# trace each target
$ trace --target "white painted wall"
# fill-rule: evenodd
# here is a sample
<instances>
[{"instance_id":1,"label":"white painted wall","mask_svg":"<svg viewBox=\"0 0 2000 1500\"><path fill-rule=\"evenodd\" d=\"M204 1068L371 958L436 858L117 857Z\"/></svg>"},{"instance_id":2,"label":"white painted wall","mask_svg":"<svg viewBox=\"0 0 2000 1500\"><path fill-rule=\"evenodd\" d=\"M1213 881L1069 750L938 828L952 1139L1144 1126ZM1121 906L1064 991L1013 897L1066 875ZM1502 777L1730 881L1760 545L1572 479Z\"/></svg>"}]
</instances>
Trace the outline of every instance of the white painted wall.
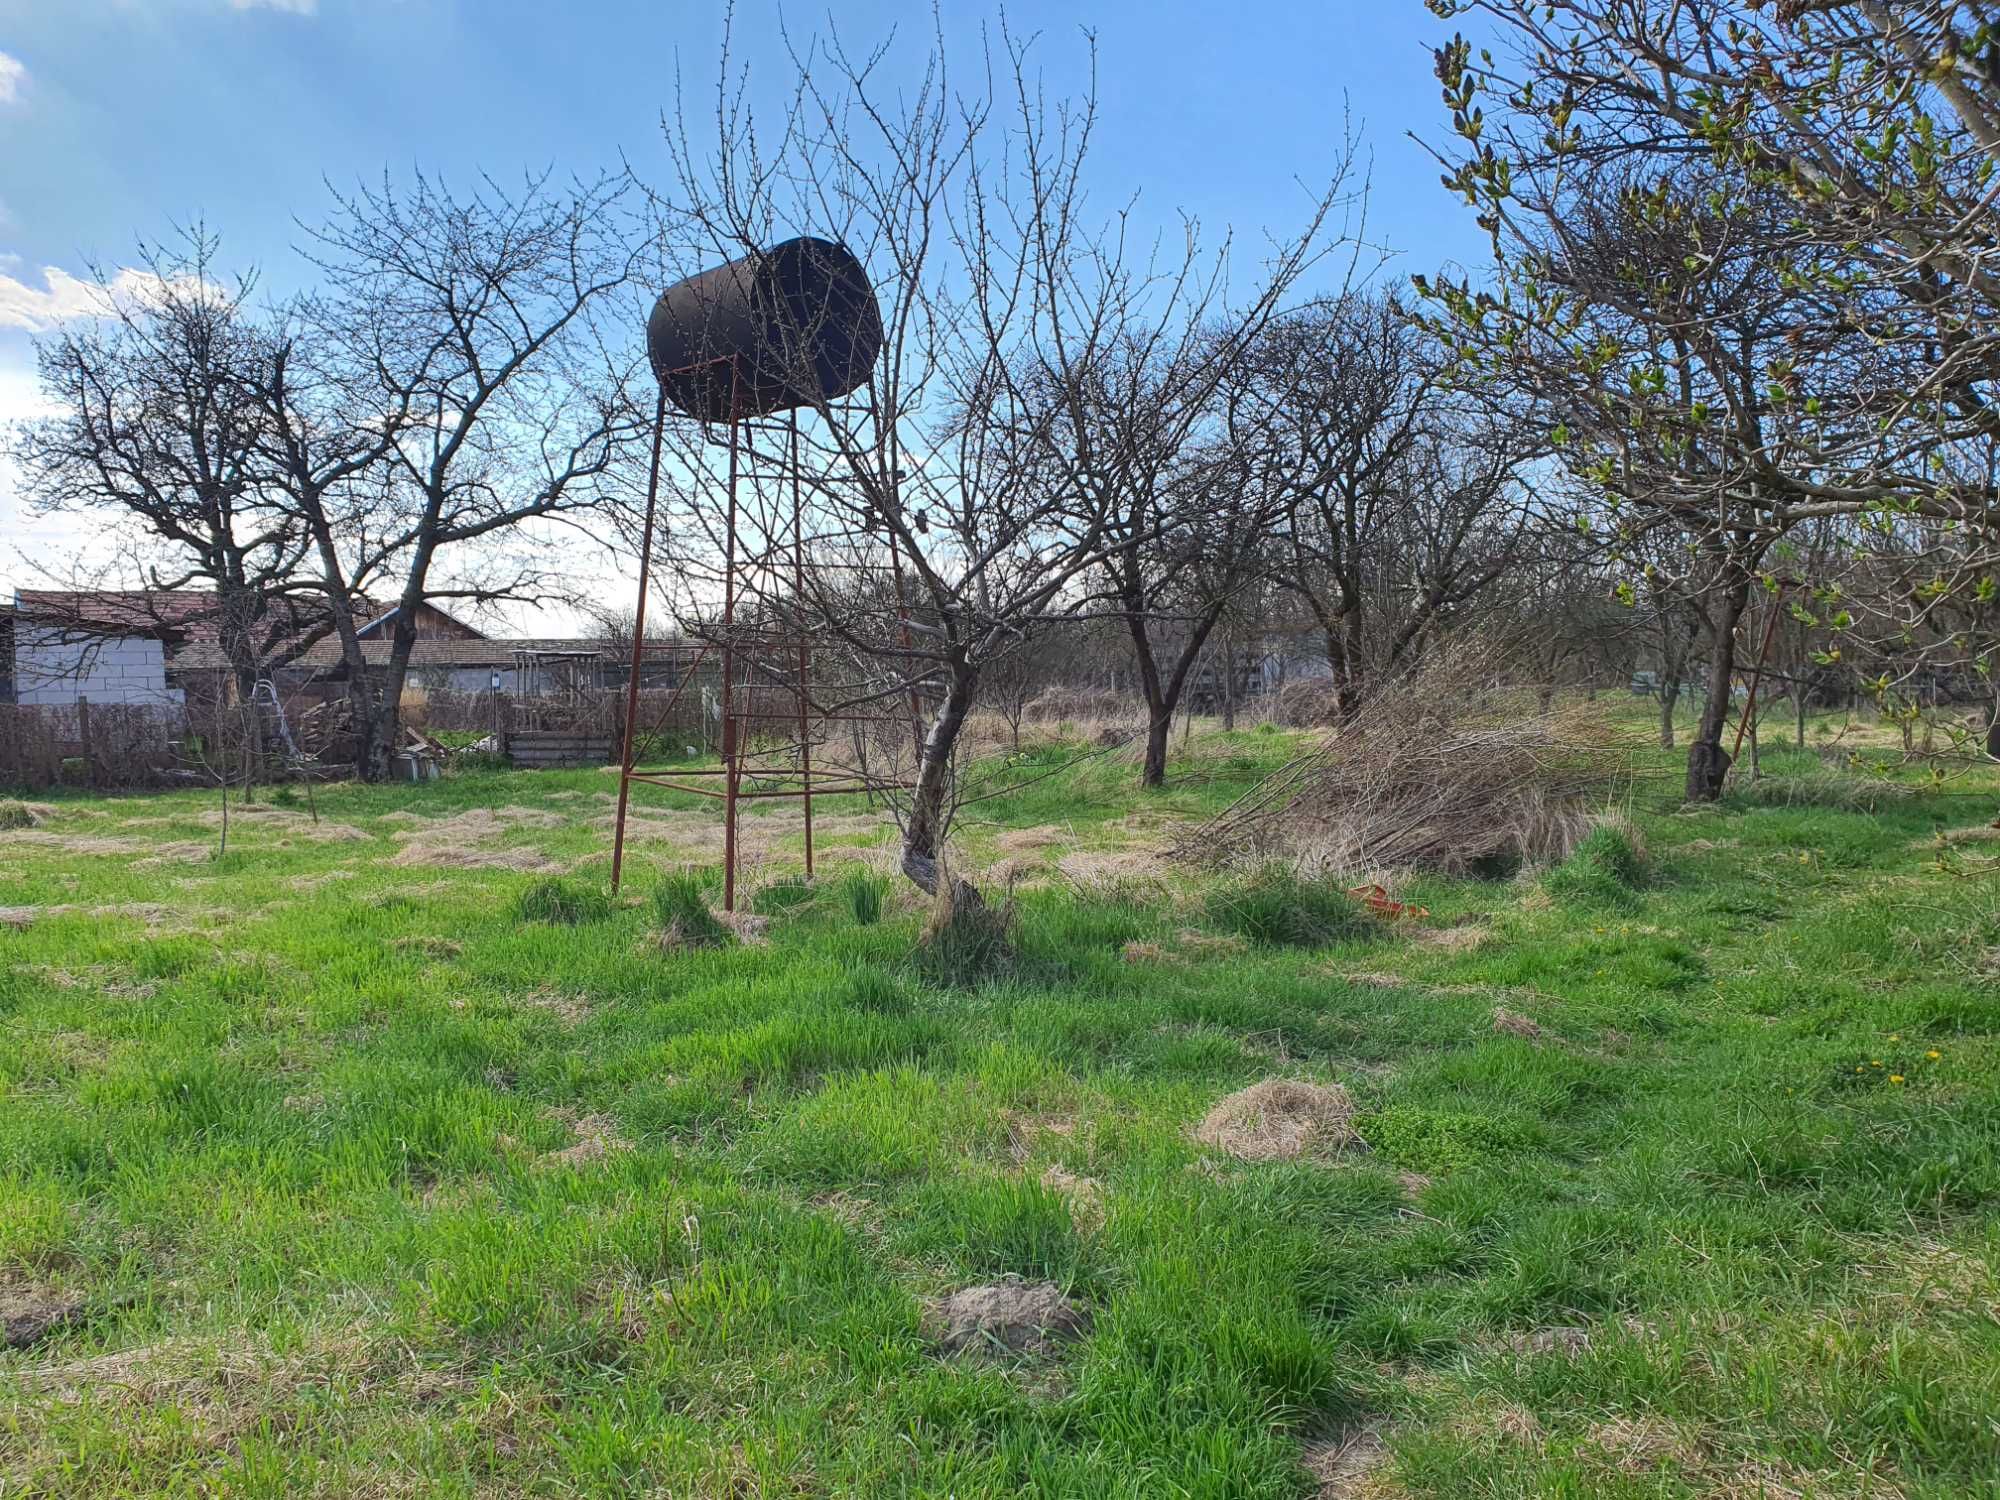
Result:
<instances>
[{"instance_id":1,"label":"white painted wall","mask_svg":"<svg viewBox=\"0 0 2000 1500\"><path fill-rule=\"evenodd\" d=\"M60 628L37 628L19 621L15 638L15 677L18 703L70 705L81 699L103 704L180 705L185 701L182 690L166 685L163 643L150 638L134 637L79 640Z\"/></svg>"}]
</instances>

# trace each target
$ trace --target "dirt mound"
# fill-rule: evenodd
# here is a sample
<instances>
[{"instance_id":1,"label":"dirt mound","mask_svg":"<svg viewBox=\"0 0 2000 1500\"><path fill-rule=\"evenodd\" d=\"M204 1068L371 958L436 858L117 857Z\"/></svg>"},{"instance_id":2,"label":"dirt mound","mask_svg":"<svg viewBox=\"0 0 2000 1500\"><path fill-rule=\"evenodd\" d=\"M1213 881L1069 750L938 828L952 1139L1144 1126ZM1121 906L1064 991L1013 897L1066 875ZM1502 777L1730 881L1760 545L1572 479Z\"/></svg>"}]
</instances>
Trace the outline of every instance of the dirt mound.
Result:
<instances>
[{"instance_id":1,"label":"dirt mound","mask_svg":"<svg viewBox=\"0 0 2000 1500\"><path fill-rule=\"evenodd\" d=\"M1349 1122L1355 1106L1345 1089L1338 1085L1319 1085L1288 1079L1268 1079L1218 1101L1193 1132L1196 1140L1242 1160L1261 1161L1294 1158L1309 1152L1329 1152L1358 1147L1361 1143Z\"/></svg>"},{"instance_id":2,"label":"dirt mound","mask_svg":"<svg viewBox=\"0 0 2000 1500\"><path fill-rule=\"evenodd\" d=\"M1061 1345L1082 1336L1088 1329L1089 1317L1050 1282L1028 1283L1011 1276L995 1283L961 1289L933 1302L928 1311L934 1337L945 1354L966 1353L996 1357L1013 1354L1054 1355Z\"/></svg>"},{"instance_id":3,"label":"dirt mound","mask_svg":"<svg viewBox=\"0 0 2000 1500\"><path fill-rule=\"evenodd\" d=\"M29 1285L0 1283L0 1346L9 1349L26 1348L77 1318L83 1310L84 1298L78 1294Z\"/></svg>"}]
</instances>

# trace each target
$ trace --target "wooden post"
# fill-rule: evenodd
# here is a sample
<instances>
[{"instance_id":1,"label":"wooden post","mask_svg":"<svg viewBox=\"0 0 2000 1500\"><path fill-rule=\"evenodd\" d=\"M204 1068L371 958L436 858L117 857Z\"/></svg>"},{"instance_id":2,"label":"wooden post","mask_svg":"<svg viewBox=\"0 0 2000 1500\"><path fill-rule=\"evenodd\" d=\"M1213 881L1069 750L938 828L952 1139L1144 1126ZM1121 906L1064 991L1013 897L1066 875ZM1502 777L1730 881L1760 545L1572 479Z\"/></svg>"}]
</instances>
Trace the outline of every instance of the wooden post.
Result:
<instances>
[{"instance_id":1,"label":"wooden post","mask_svg":"<svg viewBox=\"0 0 2000 1500\"><path fill-rule=\"evenodd\" d=\"M94 749L89 699L80 696L77 701L77 718L81 757L84 763L85 785L94 788L96 784Z\"/></svg>"}]
</instances>

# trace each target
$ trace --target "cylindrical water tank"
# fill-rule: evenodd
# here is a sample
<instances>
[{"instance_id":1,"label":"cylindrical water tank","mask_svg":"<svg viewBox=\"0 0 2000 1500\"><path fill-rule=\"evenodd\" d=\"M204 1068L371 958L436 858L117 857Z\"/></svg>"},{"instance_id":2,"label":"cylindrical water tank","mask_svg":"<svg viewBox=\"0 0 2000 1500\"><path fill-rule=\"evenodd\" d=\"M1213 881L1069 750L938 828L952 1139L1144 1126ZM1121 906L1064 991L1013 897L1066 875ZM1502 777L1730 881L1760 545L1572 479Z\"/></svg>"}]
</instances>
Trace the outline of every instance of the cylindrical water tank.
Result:
<instances>
[{"instance_id":1,"label":"cylindrical water tank","mask_svg":"<svg viewBox=\"0 0 2000 1500\"><path fill-rule=\"evenodd\" d=\"M667 289L657 301L648 322L648 355L667 398L679 409L704 421L722 422L763 415L844 396L866 383L884 340L880 309L864 268L845 246L815 238L798 238L695 275Z\"/></svg>"}]
</instances>

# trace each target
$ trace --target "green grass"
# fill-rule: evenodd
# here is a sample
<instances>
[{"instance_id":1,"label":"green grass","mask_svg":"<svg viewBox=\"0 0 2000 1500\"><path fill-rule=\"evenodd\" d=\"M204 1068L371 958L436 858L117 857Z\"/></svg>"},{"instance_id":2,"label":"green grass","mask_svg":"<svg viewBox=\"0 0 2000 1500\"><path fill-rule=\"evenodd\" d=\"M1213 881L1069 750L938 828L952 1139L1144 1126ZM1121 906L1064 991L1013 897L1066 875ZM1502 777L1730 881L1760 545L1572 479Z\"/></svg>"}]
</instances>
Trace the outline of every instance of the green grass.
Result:
<instances>
[{"instance_id":1,"label":"green grass","mask_svg":"<svg viewBox=\"0 0 2000 1500\"><path fill-rule=\"evenodd\" d=\"M601 888L567 879L552 877L536 881L521 892L515 903L515 915L522 921L571 926L605 920L612 913L612 902Z\"/></svg>"},{"instance_id":2,"label":"green grass","mask_svg":"<svg viewBox=\"0 0 2000 1500\"><path fill-rule=\"evenodd\" d=\"M1561 900L1584 905L1633 906L1647 879L1646 858L1632 829L1608 821L1591 829L1565 859L1548 871L1545 887Z\"/></svg>"},{"instance_id":3,"label":"green grass","mask_svg":"<svg viewBox=\"0 0 2000 1500\"><path fill-rule=\"evenodd\" d=\"M36 828L0 835L0 906L41 910L0 935L0 1287L80 1295L82 1315L33 1347L0 1353L0 1492L67 1496L231 1494L1312 1496L1305 1445L1363 1423L1384 1436L1383 1496L1995 1495L2000 1392L2000 843L1973 836L2000 808L1991 772L1930 790L1917 770L1871 812L1809 800L1686 811L1641 789L1633 814L1649 853L1595 833L1569 867L1502 882L1419 880L1397 894L1431 908L1428 922L1357 924L1333 885L1275 886L1114 864L1237 795L1300 740L1253 730L1176 740L1169 788L1147 795L1116 755L1011 791L1053 754L1034 746L963 828L962 867L1021 860L1005 971L941 984L915 961L927 905L873 871L884 835L856 799L826 799L813 884L784 811L746 815L761 936L662 950L662 928L713 916L714 811L701 799L643 790L622 900L610 903L602 773L475 773L424 786L316 788L320 824L301 807L231 808L230 854L214 859L213 794L58 798ZM1012 1366L940 1361L926 1341L924 1299L1001 1274L1054 1280L1091 1313L1090 1333L1058 1360ZM1368 1150L1257 1164L1215 1155L1189 1133L1218 1098L1273 1075L1343 1083ZM1537 1037L1495 1030L1496 1007L1533 1019Z\"/></svg>"},{"instance_id":4,"label":"green grass","mask_svg":"<svg viewBox=\"0 0 2000 1500\"><path fill-rule=\"evenodd\" d=\"M1327 879L1309 879L1272 865L1243 876L1216 883L1206 896L1205 911L1210 924L1261 945L1311 948L1368 934L1374 926L1365 908L1343 888Z\"/></svg>"},{"instance_id":5,"label":"green grass","mask_svg":"<svg viewBox=\"0 0 2000 1500\"><path fill-rule=\"evenodd\" d=\"M693 948L711 948L726 945L731 935L709 906L705 882L691 870L678 870L667 873L654 888L652 895L653 917L662 936L675 945Z\"/></svg>"}]
</instances>

